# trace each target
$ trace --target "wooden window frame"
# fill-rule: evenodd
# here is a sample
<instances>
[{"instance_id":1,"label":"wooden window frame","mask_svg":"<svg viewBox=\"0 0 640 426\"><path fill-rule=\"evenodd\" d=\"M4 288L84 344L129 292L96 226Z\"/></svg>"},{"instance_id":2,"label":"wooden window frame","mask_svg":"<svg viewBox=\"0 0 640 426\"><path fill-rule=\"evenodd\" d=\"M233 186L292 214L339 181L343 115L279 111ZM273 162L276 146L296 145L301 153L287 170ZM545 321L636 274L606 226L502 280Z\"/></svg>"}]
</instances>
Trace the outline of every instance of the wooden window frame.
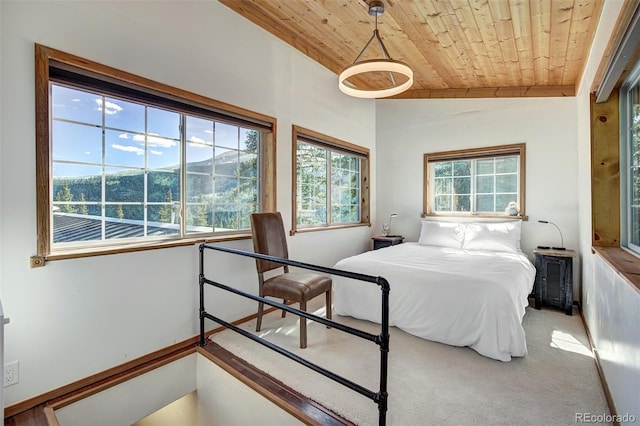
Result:
<instances>
[{"instance_id":1,"label":"wooden window frame","mask_svg":"<svg viewBox=\"0 0 640 426\"><path fill-rule=\"evenodd\" d=\"M422 217L471 217L492 218L513 219L528 220L526 213L526 143L514 144L497 146L430 153L424 154L423 169L423 210ZM434 213L431 209L431 197L432 185L430 181L430 172L429 163L440 161L468 160L501 156L507 156L510 155L518 155L520 160L519 175L519 193L520 197L519 214L516 216L493 214L476 213L472 212L466 213Z\"/></svg>"},{"instance_id":2,"label":"wooden window frame","mask_svg":"<svg viewBox=\"0 0 640 426\"><path fill-rule=\"evenodd\" d=\"M261 196L259 204L261 211L276 211L276 119L271 117L215 100L104 65L35 43L35 62L36 184L37 254L31 257L31 267L43 266L46 261L102 255L190 245L201 242L225 241L251 238L251 232L246 230L222 235L210 235L152 241L138 241L130 243L114 242L108 245L52 250L51 190L51 142L50 100L51 94L49 88L51 66L68 66L114 83L144 91L196 106L242 118L264 123L272 130L263 137L260 154L261 158L259 183Z\"/></svg>"},{"instance_id":3,"label":"wooden window frame","mask_svg":"<svg viewBox=\"0 0 640 426\"><path fill-rule=\"evenodd\" d=\"M363 226L371 226L370 219L370 190L369 185L370 163L370 150L366 148L301 127L296 125L292 125L292 228L290 232L292 236L300 232L307 232L334 229L339 229ZM362 158L360 174L360 222L356 223L327 224L312 226L298 227L297 222L297 145L299 138L330 150L356 155Z\"/></svg>"},{"instance_id":4,"label":"wooden window frame","mask_svg":"<svg viewBox=\"0 0 640 426\"><path fill-rule=\"evenodd\" d=\"M640 90L640 60L634 66L632 72L623 84L619 91L619 116L621 133L620 134L620 150L619 154L620 168L620 219L620 245L638 256L640 255L640 245L632 243L631 232L632 224L630 207L632 203L631 198L632 191L639 189L633 187L631 170L633 162L629 151L633 144L630 130L635 124L631 116L633 106L632 101L639 105L638 93Z\"/></svg>"}]
</instances>

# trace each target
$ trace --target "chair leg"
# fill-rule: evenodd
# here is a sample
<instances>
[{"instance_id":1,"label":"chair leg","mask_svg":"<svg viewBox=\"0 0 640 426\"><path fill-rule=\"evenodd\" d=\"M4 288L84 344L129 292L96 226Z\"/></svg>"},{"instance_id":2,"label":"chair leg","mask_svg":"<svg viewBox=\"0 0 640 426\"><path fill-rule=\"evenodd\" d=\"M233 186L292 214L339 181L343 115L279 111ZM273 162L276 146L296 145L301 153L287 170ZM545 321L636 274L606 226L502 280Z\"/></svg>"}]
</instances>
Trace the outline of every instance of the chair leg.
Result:
<instances>
[{"instance_id":1,"label":"chair leg","mask_svg":"<svg viewBox=\"0 0 640 426\"><path fill-rule=\"evenodd\" d=\"M286 314L286 312L283 308L281 316L283 318L285 318ZM285 299L284 298L282 303L286 305L287 304L287 300Z\"/></svg>"},{"instance_id":2,"label":"chair leg","mask_svg":"<svg viewBox=\"0 0 640 426\"><path fill-rule=\"evenodd\" d=\"M256 332L259 332L261 328L262 318L263 313L263 309L264 303L262 302L258 302L258 309L256 327Z\"/></svg>"},{"instance_id":3,"label":"chair leg","mask_svg":"<svg viewBox=\"0 0 640 426\"><path fill-rule=\"evenodd\" d=\"M307 347L307 327L306 318L301 316L300 319L300 348L304 348L303 349ZM306 311L306 300L301 300L300 303L300 310L307 312Z\"/></svg>"},{"instance_id":4,"label":"chair leg","mask_svg":"<svg viewBox=\"0 0 640 426\"><path fill-rule=\"evenodd\" d=\"M332 291L330 290L326 292L326 318L330 320L332 319ZM332 328L329 326L327 326L327 328Z\"/></svg>"}]
</instances>

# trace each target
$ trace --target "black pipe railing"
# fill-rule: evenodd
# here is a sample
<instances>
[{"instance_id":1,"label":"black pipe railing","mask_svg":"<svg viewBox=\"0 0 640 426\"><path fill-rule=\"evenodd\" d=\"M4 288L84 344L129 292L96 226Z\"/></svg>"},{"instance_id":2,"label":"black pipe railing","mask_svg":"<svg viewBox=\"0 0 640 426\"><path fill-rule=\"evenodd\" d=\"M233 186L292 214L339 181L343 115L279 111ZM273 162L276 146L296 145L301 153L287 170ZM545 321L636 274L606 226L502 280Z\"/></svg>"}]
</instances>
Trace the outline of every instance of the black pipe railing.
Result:
<instances>
[{"instance_id":1,"label":"black pipe railing","mask_svg":"<svg viewBox=\"0 0 640 426\"><path fill-rule=\"evenodd\" d=\"M330 379L370 399L378 405L379 419L379 425L385 425L388 405L387 379L388 371L389 337L389 296L390 286L385 278L368 275L310 264L283 258L275 257L237 249L203 243L199 247L199 282L200 304L199 310L200 330L200 345L205 346L205 319L211 320L244 336ZM262 259L300 268L377 284L381 289L381 303L382 307L381 330L378 336L295 308L291 306L245 292L206 278L204 272L204 249L210 249L257 259ZM204 292L205 284L210 285L246 298L252 299L323 324L332 328L372 342L379 346L380 356L379 389L376 393L369 389L305 359L275 344L242 329L207 312L204 305Z\"/></svg>"}]
</instances>

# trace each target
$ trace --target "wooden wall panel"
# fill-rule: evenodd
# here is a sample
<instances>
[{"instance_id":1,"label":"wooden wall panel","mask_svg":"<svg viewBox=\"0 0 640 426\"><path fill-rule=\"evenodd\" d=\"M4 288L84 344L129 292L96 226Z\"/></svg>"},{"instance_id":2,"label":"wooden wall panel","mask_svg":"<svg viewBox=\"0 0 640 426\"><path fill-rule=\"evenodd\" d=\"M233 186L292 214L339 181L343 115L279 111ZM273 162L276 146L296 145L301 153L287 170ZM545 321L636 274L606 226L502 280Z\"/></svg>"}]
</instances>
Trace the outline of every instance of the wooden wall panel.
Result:
<instances>
[{"instance_id":1,"label":"wooden wall panel","mask_svg":"<svg viewBox=\"0 0 640 426\"><path fill-rule=\"evenodd\" d=\"M620 179L619 146L619 99L618 92L614 91L607 102L595 103L595 95L591 94L591 162L592 184L592 246L615 247L620 246Z\"/></svg>"}]
</instances>

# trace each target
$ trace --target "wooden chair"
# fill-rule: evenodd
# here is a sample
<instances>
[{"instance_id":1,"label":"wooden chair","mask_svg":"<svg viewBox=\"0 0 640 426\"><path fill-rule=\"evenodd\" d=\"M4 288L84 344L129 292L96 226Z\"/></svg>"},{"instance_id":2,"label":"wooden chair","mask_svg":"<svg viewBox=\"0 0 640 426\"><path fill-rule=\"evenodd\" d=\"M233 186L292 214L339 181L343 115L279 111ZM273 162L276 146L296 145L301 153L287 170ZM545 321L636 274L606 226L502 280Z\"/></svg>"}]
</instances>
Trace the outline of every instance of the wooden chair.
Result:
<instances>
[{"instance_id":1,"label":"wooden chair","mask_svg":"<svg viewBox=\"0 0 640 426\"><path fill-rule=\"evenodd\" d=\"M287 265L260 259L256 259L256 264L259 281L259 297L271 297L283 299L283 303L289 301L298 302L301 310L306 311L307 302L322 293L326 293L326 319L332 319L331 305L332 281L331 277L317 273L304 271L300 272L290 272ZM252 228L254 252L288 259L288 250L282 217L278 211L273 213L255 213L251 215L251 224ZM307 348L306 318L300 316L300 348ZM256 331L260 331L261 327L264 303L259 301L256 327ZM284 272L265 280L264 273L279 268L283 268ZM286 316L286 311L283 310L282 317Z\"/></svg>"}]
</instances>

